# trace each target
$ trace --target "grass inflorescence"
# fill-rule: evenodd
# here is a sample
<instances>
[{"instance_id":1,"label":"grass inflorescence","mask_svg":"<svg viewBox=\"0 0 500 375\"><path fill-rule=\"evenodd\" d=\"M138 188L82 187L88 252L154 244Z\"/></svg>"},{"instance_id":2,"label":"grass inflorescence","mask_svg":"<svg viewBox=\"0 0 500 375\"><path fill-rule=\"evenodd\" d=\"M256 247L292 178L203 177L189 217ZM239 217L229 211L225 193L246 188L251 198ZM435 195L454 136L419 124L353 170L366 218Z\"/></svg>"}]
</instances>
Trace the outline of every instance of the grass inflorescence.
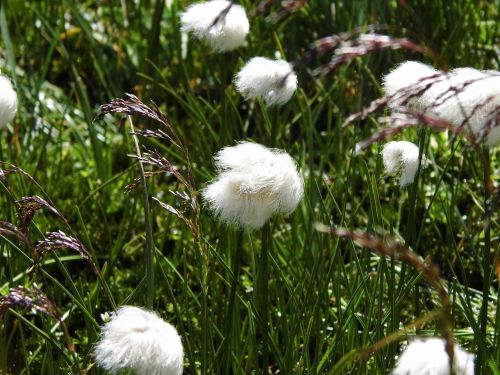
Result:
<instances>
[{"instance_id":1,"label":"grass inflorescence","mask_svg":"<svg viewBox=\"0 0 500 375\"><path fill-rule=\"evenodd\" d=\"M39 0L34 2L0 2L0 68L13 82L19 102L17 115L0 134L0 374L105 373L95 361L95 348L108 313L126 305L146 307L174 326L183 340L185 374L390 374L403 347L415 336L443 336L451 360L455 341L475 356L476 374L500 374L500 286L499 148L484 146L487 133L498 124L499 107L489 112L480 132L471 131L467 122L482 106L477 106L458 126L423 109L404 106L433 88L435 76L420 81L421 92L401 90L394 95L383 94L383 76L404 60L419 60L445 72L457 67L498 70L498 4L494 2L454 1L237 1L248 10L250 29L245 45L222 54L212 52L209 45L182 32L179 15L191 2L174 0L104 2ZM302 200L293 213L273 216L260 230L251 230L219 222L201 194L216 177L215 154L244 140L286 151L297 165L304 183ZM248 60L257 56L286 60L297 77L297 90L286 104L268 107L260 96L245 101L237 91L235 77ZM414 181L404 189L384 169L381 152L387 140L407 140L417 144L420 156ZM230 5L212 24L217 27L228 16ZM455 96L475 83L468 81L450 93ZM403 104L398 112L387 109L396 99ZM277 81L278 89L292 72Z\"/></svg>"}]
</instances>

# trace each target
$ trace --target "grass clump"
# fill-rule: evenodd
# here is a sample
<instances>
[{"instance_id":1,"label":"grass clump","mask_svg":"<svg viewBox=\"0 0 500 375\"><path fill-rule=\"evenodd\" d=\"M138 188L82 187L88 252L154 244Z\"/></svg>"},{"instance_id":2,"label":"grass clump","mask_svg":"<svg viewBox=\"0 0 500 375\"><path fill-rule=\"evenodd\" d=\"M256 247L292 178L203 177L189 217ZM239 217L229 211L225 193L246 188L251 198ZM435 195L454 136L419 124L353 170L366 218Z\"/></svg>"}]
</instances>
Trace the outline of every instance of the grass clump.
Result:
<instances>
[{"instance_id":1,"label":"grass clump","mask_svg":"<svg viewBox=\"0 0 500 375\"><path fill-rule=\"evenodd\" d=\"M500 316L498 293L499 209L499 148L487 148L446 121L437 121L424 112L384 113L382 77L403 60L419 60L443 70L467 66L498 71L497 5L470 1L358 2L334 1L238 2L246 8L251 28L243 47L221 54L213 53L205 44L181 32L180 14L188 5L187 0L104 3L42 0L34 2L0 2L1 72L11 78L19 99L18 114L0 133L0 374L105 373L95 362L95 349L106 314L126 305L146 307L176 327L184 347L184 373L189 374L388 374L395 367L397 355L412 336L443 336L448 356L453 357L453 340L475 356L476 374L498 374L500 359ZM304 183L304 194L295 212L272 217L261 231L248 231L216 221L200 196L216 175L215 153L244 140L287 151L296 162ZM297 76L297 89L286 104L267 107L264 93L245 101L237 92L233 78L255 56L287 60ZM418 168L413 182L402 190L393 176L385 175L381 153L386 139L411 141L419 148Z\"/></svg>"}]
</instances>

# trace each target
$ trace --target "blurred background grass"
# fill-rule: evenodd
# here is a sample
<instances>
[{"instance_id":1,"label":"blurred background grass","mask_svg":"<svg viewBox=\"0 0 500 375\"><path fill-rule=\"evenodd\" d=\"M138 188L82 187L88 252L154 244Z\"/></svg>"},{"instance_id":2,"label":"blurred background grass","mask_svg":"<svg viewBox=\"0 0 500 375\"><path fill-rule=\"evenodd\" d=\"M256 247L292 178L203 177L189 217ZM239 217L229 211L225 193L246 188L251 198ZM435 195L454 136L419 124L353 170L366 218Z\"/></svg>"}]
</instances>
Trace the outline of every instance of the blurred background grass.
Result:
<instances>
[{"instance_id":1,"label":"blurred background grass","mask_svg":"<svg viewBox=\"0 0 500 375\"><path fill-rule=\"evenodd\" d=\"M19 95L19 112L14 122L0 132L0 160L16 164L35 178L42 190L17 173L0 182L0 220L15 223L17 202L22 196L47 194L68 220L67 225L45 211L38 213L28 233L32 242L43 239L44 233L60 229L82 240L103 269L103 277L118 304L145 305L144 261L145 225L140 189L127 193L124 189L138 174L137 163L126 155L135 153L128 129L117 117L92 122L99 105L132 92L146 103L152 99L165 113L188 148L198 191L214 176L213 153L244 138L287 150L297 161L305 177L305 198L291 217L274 219L269 286L271 302L269 308L272 370L285 374L328 373L346 353L373 343L435 308L436 298L418 274L397 262L383 259L353 245L314 232L314 221L379 233L404 241L423 257L431 256L441 269L453 300L455 334L462 345L478 355L478 374L499 373L500 352L498 286L494 265L499 247L499 216L494 212L490 244L485 244L483 168L478 153L459 139L450 143L447 134L412 129L397 137L419 143L430 162L414 187L402 191L394 178L383 175L378 143L359 156L353 154L355 144L373 133L378 126L376 116L342 129L344 119L381 95L380 80L396 63L409 59L419 59L442 69L463 66L499 70L498 1L334 1L312 0L295 13L274 24L267 13L253 18L247 46L230 53L214 54L199 41L180 35L178 16L188 1L141 0L131 1L1 1L1 71L13 79ZM206 315L203 321L200 259L190 232L179 220L152 201L152 224L156 262L155 310L180 329L186 351L186 373L241 374L259 371L259 338L252 296L260 241L259 234L240 234L222 227L203 210L202 229L210 250ZM77 359L68 359L64 341L55 322L26 310L11 310L4 319L0 336L0 373L45 374L76 372L100 373L92 360L92 346L99 335L100 314L113 309L94 274L77 254L63 251L46 256L41 267L45 273L30 274L30 250L10 236L0 236L0 293L6 294L10 286L38 284L60 309L76 345ZM299 91L285 107L267 109L258 102L243 102L231 83L235 73L249 57L283 55L289 62L300 58L315 39L371 24L387 25L384 34L407 37L435 52L432 59L399 51L383 51L355 60L327 78L311 74L321 61L299 72ZM368 359L341 369L340 374L387 374L393 366L399 345L394 342ZM149 194L179 208L180 202L168 192L180 188L172 175L162 175L149 183ZM152 139L142 142L158 149L183 172L187 161L177 149ZM242 248L236 302L227 306L235 248ZM500 184L499 149L489 152L494 184ZM134 119L135 127L155 129L158 125L143 119ZM417 333L433 334L437 329L430 319ZM257 3L242 1L249 12Z\"/></svg>"}]
</instances>

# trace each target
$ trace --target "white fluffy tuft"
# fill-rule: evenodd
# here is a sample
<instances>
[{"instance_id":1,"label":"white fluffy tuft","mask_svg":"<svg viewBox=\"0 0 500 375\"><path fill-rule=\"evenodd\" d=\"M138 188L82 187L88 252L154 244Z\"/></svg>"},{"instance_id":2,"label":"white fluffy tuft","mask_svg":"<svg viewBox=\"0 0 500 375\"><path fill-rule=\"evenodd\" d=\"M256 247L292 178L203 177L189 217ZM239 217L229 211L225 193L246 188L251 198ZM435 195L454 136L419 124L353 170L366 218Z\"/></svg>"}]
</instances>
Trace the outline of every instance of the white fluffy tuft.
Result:
<instances>
[{"instance_id":1,"label":"white fluffy tuft","mask_svg":"<svg viewBox=\"0 0 500 375\"><path fill-rule=\"evenodd\" d=\"M155 313L137 307L125 306L120 308L116 314L112 316L111 320L103 326L100 340L96 346L96 361L103 368L116 374L120 369L127 369L134 370L137 374L160 375L180 375L183 371L183 349L181 340L175 328L158 317Z\"/></svg>"},{"instance_id":2,"label":"white fluffy tuft","mask_svg":"<svg viewBox=\"0 0 500 375\"><path fill-rule=\"evenodd\" d=\"M18 100L17 99L17 95L13 88L10 79L0 74L0 129L6 126L14 117L17 111Z\"/></svg>"},{"instance_id":3,"label":"white fluffy tuft","mask_svg":"<svg viewBox=\"0 0 500 375\"><path fill-rule=\"evenodd\" d=\"M231 147L225 147L216 155L215 160L219 175L203 192L203 197L213 211L223 222L240 226L252 230L261 228L274 213L290 213L294 211L303 196L303 181L292 158L284 151L267 148L259 144L243 142Z\"/></svg>"},{"instance_id":4,"label":"white fluffy tuft","mask_svg":"<svg viewBox=\"0 0 500 375\"><path fill-rule=\"evenodd\" d=\"M264 99L267 105L281 105L290 100L297 88L297 77L293 69L291 64L283 60L273 60L262 57L254 57L246 63L244 67L239 71L235 79L235 84L238 91L247 99L255 98L260 96Z\"/></svg>"},{"instance_id":5,"label":"white fluffy tuft","mask_svg":"<svg viewBox=\"0 0 500 375\"><path fill-rule=\"evenodd\" d=\"M221 52L231 50L243 45L246 37L249 31L249 22L245 10L242 6L233 4L226 0L213 0L211 1L198 3L190 5L181 15L182 32L191 32L199 39L207 41L215 51ZM231 6L227 14L220 19L215 25L213 24L217 17L229 6Z\"/></svg>"},{"instance_id":6,"label":"white fluffy tuft","mask_svg":"<svg viewBox=\"0 0 500 375\"><path fill-rule=\"evenodd\" d=\"M398 361L396 368L393 370L392 375L449 375L449 358L445 348L445 340L438 338L430 338L428 339L416 339L411 342L401 355ZM456 375L474 375L474 355L468 353L463 350L455 343L454 349L455 367Z\"/></svg>"},{"instance_id":7,"label":"white fluffy tuft","mask_svg":"<svg viewBox=\"0 0 500 375\"><path fill-rule=\"evenodd\" d=\"M496 71L483 71L471 68L457 68L448 73L443 72L421 63L412 61L407 61L399 66L384 78L384 83L386 95L396 95L388 105L393 109L397 109L408 95L419 94L407 102L408 108L424 111L428 114L445 120L455 126L461 126L465 119L468 119L466 126L475 133L479 135L492 117L499 114L494 112L500 107L500 73ZM490 147L500 145L500 125L494 121L494 126L488 130L486 145Z\"/></svg>"},{"instance_id":8,"label":"white fluffy tuft","mask_svg":"<svg viewBox=\"0 0 500 375\"><path fill-rule=\"evenodd\" d=\"M425 104L430 108L429 110L433 115L441 118L456 126L460 126L467 117L468 119L467 125L475 134L479 133L487 122L489 116L495 109L500 107L500 73L491 71L482 71L471 68L458 68L447 74L442 73L443 77L441 81L434 85L425 93L424 98ZM500 144L500 130L498 122L495 127L490 130L487 137L486 144L490 147Z\"/></svg>"},{"instance_id":9,"label":"white fluffy tuft","mask_svg":"<svg viewBox=\"0 0 500 375\"><path fill-rule=\"evenodd\" d=\"M417 93L423 86L431 81L430 77L434 77L438 72L437 70L422 63L414 61L406 61L398 66L383 78L383 82L386 95L394 97L389 103L389 105L393 110L402 105L405 98ZM422 109L422 103L420 97L412 97L407 104L411 109Z\"/></svg>"},{"instance_id":10,"label":"white fluffy tuft","mask_svg":"<svg viewBox=\"0 0 500 375\"><path fill-rule=\"evenodd\" d=\"M385 169L388 173L401 173L400 182L400 186L403 187L412 183L413 182L419 166L419 148L413 143L406 141L392 141L385 145L382 152L382 156Z\"/></svg>"}]
</instances>

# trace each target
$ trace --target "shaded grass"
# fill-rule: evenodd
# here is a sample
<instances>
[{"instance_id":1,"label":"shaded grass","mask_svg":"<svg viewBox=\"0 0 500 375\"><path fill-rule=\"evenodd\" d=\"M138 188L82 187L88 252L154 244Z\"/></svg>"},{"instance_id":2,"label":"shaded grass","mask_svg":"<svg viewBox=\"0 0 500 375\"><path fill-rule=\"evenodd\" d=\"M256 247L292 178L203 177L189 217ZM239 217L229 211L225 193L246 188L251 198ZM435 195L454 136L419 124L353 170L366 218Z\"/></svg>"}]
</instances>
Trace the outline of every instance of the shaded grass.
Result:
<instances>
[{"instance_id":1,"label":"shaded grass","mask_svg":"<svg viewBox=\"0 0 500 375\"><path fill-rule=\"evenodd\" d=\"M29 172L70 222L67 228L45 210L36 216L28 234L33 243L47 232L60 229L71 231L95 256L117 304L146 305L144 254L146 220L140 191L124 192L124 187L137 176L137 164L126 155L135 153L131 136L116 117L92 123L97 106L129 91L156 102L166 114L190 152L196 187L199 191L213 175L212 155L224 146L246 138L271 146L286 149L297 161L305 176L305 198L293 216L273 220L269 272L268 336L270 367L284 374L338 373L343 374L389 373L399 347L396 341L369 357L336 372L335 367L346 354L371 344L434 310L436 299L417 273L396 261L386 260L347 243L316 233L315 221L378 233L406 241L419 255L432 257L442 270L452 298L456 335L461 344L479 356L478 373L495 372L500 355L499 338L498 287L491 262L484 254L488 239L481 226L486 206L480 157L459 139L449 146L445 133L409 130L399 137L416 142L432 164L421 170L417 185L401 191L393 178L383 175L377 144L358 157L353 154L354 144L370 135L378 124L374 117L342 130L343 120L380 94L379 78L398 61L421 56L385 51L354 61L329 78L314 77L309 68L299 72L300 90L287 106L268 109L259 102L242 102L232 86L233 74L253 55L274 56L278 50L290 60L297 59L315 38L374 23L388 24L390 35L409 37L437 52L435 64L441 67L468 66L498 69L498 57L491 48L498 40L493 4L466 1L416 1L411 4L334 1L336 13L332 15L330 2L315 1L278 24L267 23L264 17L254 19L247 47L219 56L191 38L183 60L177 14L188 2L174 1L172 8L163 8L162 1L125 2L127 11L115 4L69 1L3 2L0 14L2 71L14 78L22 103L16 121L0 134L0 156ZM236 233L217 224L204 210L201 223L210 266L203 286L202 260L188 228L153 201L149 229L153 231L156 281L152 306L179 328L186 352L185 373L244 374L259 371L261 322L253 294L259 272L260 234ZM93 274L78 257L62 251L45 258L38 273L30 274L31 250L11 236L0 236L0 293L7 293L9 287L37 282L63 313L77 349L78 359L69 358L58 328L29 310L10 310L0 332L0 370L16 373L54 373L78 370L76 364L92 373L101 373L93 364L92 347L99 335L100 314L113 309ZM0 220L16 223L16 199L43 192L26 178L14 173L0 183ZM148 194L181 209L182 203L167 192L183 188L167 173L150 182ZM181 169L187 164L184 153L157 140L141 139L142 144L159 149L170 162ZM499 215L491 223L488 255L495 260L499 249ZM407 335L437 333L431 319L407 331ZM498 150L489 153L494 182L498 186ZM134 119L138 129L155 129L157 125L145 119Z\"/></svg>"}]
</instances>

